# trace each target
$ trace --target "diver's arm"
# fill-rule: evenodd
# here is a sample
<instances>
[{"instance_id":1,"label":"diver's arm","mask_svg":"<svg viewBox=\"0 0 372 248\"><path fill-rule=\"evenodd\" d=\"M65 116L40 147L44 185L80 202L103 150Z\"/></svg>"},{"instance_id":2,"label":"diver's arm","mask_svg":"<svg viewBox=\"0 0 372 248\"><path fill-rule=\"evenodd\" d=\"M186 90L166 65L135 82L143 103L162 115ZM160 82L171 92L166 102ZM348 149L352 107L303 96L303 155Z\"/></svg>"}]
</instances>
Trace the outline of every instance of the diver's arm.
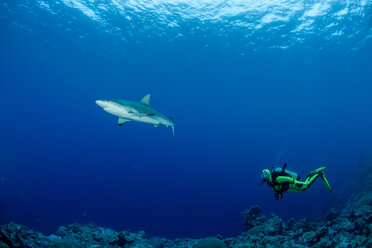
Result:
<instances>
[{"instance_id":1,"label":"diver's arm","mask_svg":"<svg viewBox=\"0 0 372 248\"><path fill-rule=\"evenodd\" d=\"M295 181L295 179L291 177L283 176L278 176L276 179L276 181L280 184L285 182L294 183Z\"/></svg>"},{"instance_id":2,"label":"diver's arm","mask_svg":"<svg viewBox=\"0 0 372 248\"><path fill-rule=\"evenodd\" d=\"M282 199L283 197L283 192L282 185L280 182L279 184L277 178L276 177L276 181L278 184L277 185L276 183L277 187L273 186L272 188L274 192L274 197L277 199L275 200Z\"/></svg>"},{"instance_id":3,"label":"diver's arm","mask_svg":"<svg viewBox=\"0 0 372 248\"><path fill-rule=\"evenodd\" d=\"M274 196L276 199L277 201L279 198L279 193L275 191L274 192Z\"/></svg>"},{"instance_id":4,"label":"diver's arm","mask_svg":"<svg viewBox=\"0 0 372 248\"><path fill-rule=\"evenodd\" d=\"M296 181L291 177L285 176L279 176L276 178L276 182L281 186L279 191L278 192L278 196L277 194L276 199L283 199L283 192L284 192L283 188L283 184L287 183L292 184ZM287 189L285 191L289 190L288 189L288 186Z\"/></svg>"},{"instance_id":5,"label":"diver's arm","mask_svg":"<svg viewBox=\"0 0 372 248\"><path fill-rule=\"evenodd\" d=\"M281 199L283 199L283 192L281 191L275 191L274 189L274 198L275 196L276 200Z\"/></svg>"}]
</instances>

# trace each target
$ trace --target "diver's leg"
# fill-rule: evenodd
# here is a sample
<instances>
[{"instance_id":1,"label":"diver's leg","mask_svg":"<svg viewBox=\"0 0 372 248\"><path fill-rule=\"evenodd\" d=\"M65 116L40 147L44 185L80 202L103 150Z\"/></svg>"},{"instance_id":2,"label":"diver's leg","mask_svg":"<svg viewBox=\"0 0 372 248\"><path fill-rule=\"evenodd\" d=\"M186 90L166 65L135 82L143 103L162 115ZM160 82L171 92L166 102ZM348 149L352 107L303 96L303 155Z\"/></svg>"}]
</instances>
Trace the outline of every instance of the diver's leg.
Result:
<instances>
[{"instance_id":1,"label":"diver's leg","mask_svg":"<svg viewBox=\"0 0 372 248\"><path fill-rule=\"evenodd\" d=\"M291 180L293 181L289 184L288 192L301 192L305 191L308 187L310 187L313 182L320 176L319 173L310 175L310 173L309 172L310 177L307 177L307 178L304 182L295 180Z\"/></svg>"},{"instance_id":2,"label":"diver's leg","mask_svg":"<svg viewBox=\"0 0 372 248\"><path fill-rule=\"evenodd\" d=\"M319 173L315 174L314 174L307 177L304 183L307 184L307 188L308 187L319 177Z\"/></svg>"},{"instance_id":3,"label":"diver's leg","mask_svg":"<svg viewBox=\"0 0 372 248\"><path fill-rule=\"evenodd\" d=\"M313 184L315 180L319 177L321 177L326 186L329 191L331 191L331 188L325 176L323 170L327 167L322 167L318 169L309 173L308 176L304 182L295 180L290 181L288 190L286 191L289 192L302 192L304 191Z\"/></svg>"},{"instance_id":4,"label":"diver's leg","mask_svg":"<svg viewBox=\"0 0 372 248\"><path fill-rule=\"evenodd\" d=\"M309 178L304 182L299 181L295 180L290 184L289 183L289 187L288 192L302 192L306 190L315 180L319 175L314 175L314 176L309 179Z\"/></svg>"},{"instance_id":5,"label":"diver's leg","mask_svg":"<svg viewBox=\"0 0 372 248\"><path fill-rule=\"evenodd\" d=\"M305 182L305 183L309 184L306 186L309 187L315 180L317 178L320 176L322 179L325 185L330 192L332 191L330 186L327 180L323 171L327 167L321 167L317 169L309 173L309 174Z\"/></svg>"}]
</instances>

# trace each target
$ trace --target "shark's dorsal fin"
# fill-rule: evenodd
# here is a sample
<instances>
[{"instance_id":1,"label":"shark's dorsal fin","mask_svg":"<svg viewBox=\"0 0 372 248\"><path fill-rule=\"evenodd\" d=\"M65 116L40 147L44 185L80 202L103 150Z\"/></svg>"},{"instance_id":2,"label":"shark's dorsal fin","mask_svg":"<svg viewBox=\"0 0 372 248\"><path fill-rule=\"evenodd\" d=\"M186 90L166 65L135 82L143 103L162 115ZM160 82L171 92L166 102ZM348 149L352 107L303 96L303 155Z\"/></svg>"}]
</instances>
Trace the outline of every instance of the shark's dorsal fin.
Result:
<instances>
[{"instance_id":1,"label":"shark's dorsal fin","mask_svg":"<svg viewBox=\"0 0 372 248\"><path fill-rule=\"evenodd\" d=\"M146 94L148 95L144 96L140 102L143 104L148 105L146 106L150 106L150 103L149 103L151 95L150 94Z\"/></svg>"}]
</instances>

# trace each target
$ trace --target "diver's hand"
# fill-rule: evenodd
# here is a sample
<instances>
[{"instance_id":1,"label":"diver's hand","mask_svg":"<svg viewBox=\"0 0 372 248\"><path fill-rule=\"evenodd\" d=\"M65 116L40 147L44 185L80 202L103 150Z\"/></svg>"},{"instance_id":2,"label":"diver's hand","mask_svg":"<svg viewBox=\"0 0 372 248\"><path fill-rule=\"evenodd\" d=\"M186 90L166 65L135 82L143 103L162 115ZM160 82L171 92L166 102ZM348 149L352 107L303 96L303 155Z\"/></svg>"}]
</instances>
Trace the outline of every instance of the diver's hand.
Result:
<instances>
[{"instance_id":1,"label":"diver's hand","mask_svg":"<svg viewBox=\"0 0 372 248\"><path fill-rule=\"evenodd\" d=\"M279 198L279 194L276 192L274 192L274 196L276 199L277 201Z\"/></svg>"}]
</instances>

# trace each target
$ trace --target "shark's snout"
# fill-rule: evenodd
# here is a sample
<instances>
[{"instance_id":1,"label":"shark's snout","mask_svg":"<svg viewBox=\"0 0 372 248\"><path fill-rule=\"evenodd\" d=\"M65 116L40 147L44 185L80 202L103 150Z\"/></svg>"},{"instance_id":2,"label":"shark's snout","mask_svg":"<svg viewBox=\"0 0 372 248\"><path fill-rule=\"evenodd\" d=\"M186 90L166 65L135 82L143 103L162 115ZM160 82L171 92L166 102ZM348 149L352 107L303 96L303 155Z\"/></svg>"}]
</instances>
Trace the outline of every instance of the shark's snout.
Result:
<instances>
[{"instance_id":1,"label":"shark's snout","mask_svg":"<svg viewBox=\"0 0 372 248\"><path fill-rule=\"evenodd\" d=\"M108 102L104 100L96 100L96 104L103 108L105 108L106 107Z\"/></svg>"}]
</instances>

